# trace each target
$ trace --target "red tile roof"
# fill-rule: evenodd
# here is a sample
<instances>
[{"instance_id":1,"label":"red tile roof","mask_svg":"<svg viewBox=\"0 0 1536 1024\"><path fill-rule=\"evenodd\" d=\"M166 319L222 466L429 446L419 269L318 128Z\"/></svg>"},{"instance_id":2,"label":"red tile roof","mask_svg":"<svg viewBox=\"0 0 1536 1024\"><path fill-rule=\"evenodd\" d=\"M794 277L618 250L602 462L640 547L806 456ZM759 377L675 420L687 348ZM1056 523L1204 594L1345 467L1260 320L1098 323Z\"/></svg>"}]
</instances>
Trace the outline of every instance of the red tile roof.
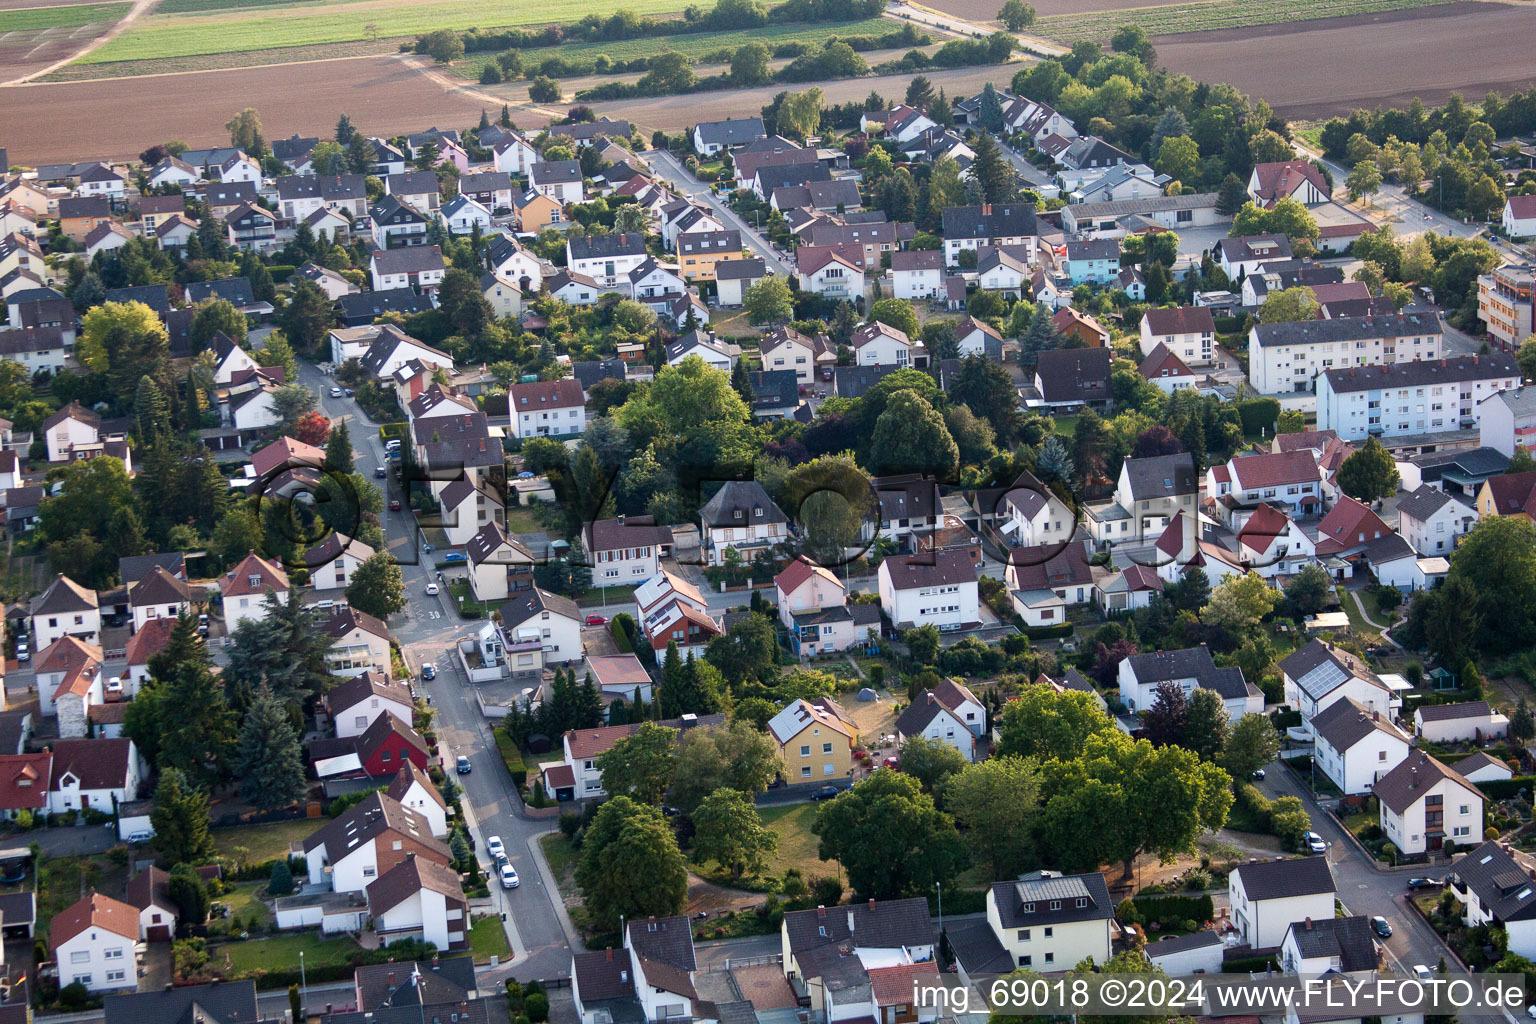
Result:
<instances>
[{"instance_id":1,"label":"red tile roof","mask_svg":"<svg viewBox=\"0 0 1536 1024\"><path fill-rule=\"evenodd\" d=\"M72 739L55 741L53 746L54 762L53 782L57 782L66 775L72 775L79 780L80 788L89 790L122 788L126 782L130 767L129 759L133 756L131 740L125 738L109 739Z\"/></svg>"},{"instance_id":2,"label":"red tile roof","mask_svg":"<svg viewBox=\"0 0 1536 1024\"><path fill-rule=\"evenodd\" d=\"M55 955L60 946L93 927L136 941L139 935L139 913L133 906L93 891L73 905L53 917L49 925L50 938Z\"/></svg>"},{"instance_id":3,"label":"red tile roof","mask_svg":"<svg viewBox=\"0 0 1536 1024\"><path fill-rule=\"evenodd\" d=\"M151 657L165 648L178 620L171 618L155 618L147 621L128 641L125 647L125 655L128 666L146 665Z\"/></svg>"},{"instance_id":4,"label":"red tile roof","mask_svg":"<svg viewBox=\"0 0 1536 1024\"><path fill-rule=\"evenodd\" d=\"M1532 493L1536 486L1536 470L1491 477L1486 483L1493 501L1495 514L1502 515L1522 514L1531 515Z\"/></svg>"},{"instance_id":5,"label":"red tile roof","mask_svg":"<svg viewBox=\"0 0 1536 1024\"><path fill-rule=\"evenodd\" d=\"M511 385L510 400L514 409L518 411L537 409L580 408L585 406L585 396L580 383L577 379L571 377L555 381L522 383Z\"/></svg>"},{"instance_id":6,"label":"red tile roof","mask_svg":"<svg viewBox=\"0 0 1536 1024\"><path fill-rule=\"evenodd\" d=\"M1245 489L1321 481L1316 460L1310 449L1296 452L1253 455L1233 458L1229 464L1232 473L1238 483Z\"/></svg>"},{"instance_id":7,"label":"red tile roof","mask_svg":"<svg viewBox=\"0 0 1536 1024\"><path fill-rule=\"evenodd\" d=\"M1536 195L1509 196L1507 202L1513 217L1517 219L1528 219L1536 217Z\"/></svg>"},{"instance_id":8,"label":"red tile roof","mask_svg":"<svg viewBox=\"0 0 1536 1024\"><path fill-rule=\"evenodd\" d=\"M53 757L51 752L46 751L39 754L24 754L0 755L0 810L36 810L45 806L50 786Z\"/></svg>"},{"instance_id":9,"label":"red tile roof","mask_svg":"<svg viewBox=\"0 0 1536 1024\"><path fill-rule=\"evenodd\" d=\"M262 596L269 590L280 593L290 590L287 574L280 566L257 555L252 551L220 580L220 589L224 598L255 595Z\"/></svg>"},{"instance_id":10,"label":"red tile roof","mask_svg":"<svg viewBox=\"0 0 1536 1024\"><path fill-rule=\"evenodd\" d=\"M1139 371L1143 377L1149 380L1161 377L1179 377L1194 376L1193 371L1174 353L1162 342L1158 342L1152 351L1140 365Z\"/></svg>"},{"instance_id":11,"label":"red tile roof","mask_svg":"<svg viewBox=\"0 0 1536 1024\"><path fill-rule=\"evenodd\" d=\"M1171 307L1148 310L1144 315L1144 320L1151 335L1163 335L1209 333L1215 333L1214 318L1209 307Z\"/></svg>"},{"instance_id":12,"label":"red tile roof","mask_svg":"<svg viewBox=\"0 0 1536 1024\"><path fill-rule=\"evenodd\" d=\"M833 574L824 568L812 563L803 556L799 556L788 564L774 579L775 587L787 595L792 593L815 575L824 576L840 587L842 586Z\"/></svg>"},{"instance_id":13,"label":"red tile roof","mask_svg":"<svg viewBox=\"0 0 1536 1024\"><path fill-rule=\"evenodd\" d=\"M317 467L323 464L325 452L319 448L291 438L284 437L253 454L251 460L258 477L265 477L277 469L300 464Z\"/></svg>"},{"instance_id":14,"label":"red tile roof","mask_svg":"<svg viewBox=\"0 0 1536 1024\"><path fill-rule=\"evenodd\" d=\"M1306 182L1311 181L1324 196L1329 196L1331 192L1321 172L1309 162L1297 160L1255 164L1254 172L1257 176L1256 192L1262 205L1270 205L1276 200L1292 195Z\"/></svg>"},{"instance_id":15,"label":"red tile roof","mask_svg":"<svg viewBox=\"0 0 1536 1024\"><path fill-rule=\"evenodd\" d=\"M1338 502L1319 524L1319 540L1317 551L1319 555L1333 553L1388 536L1394 532L1375 512L1357 500L1342 494Z\"/></svg>"},{"instance_id":16,"label":"red tile roof","mask_svg":"<svg viewBox=\"0 0 1536 1024\"><path fill-rule=\"evenodd\" d=\"M1254 551L1261 553L1267 550L1275 539L1285 534L1290 525L1290 518L1279 510L1268 504L1262 504L1249 519L1237 536L1241 545Z\"/></svg>"}]
</instances>

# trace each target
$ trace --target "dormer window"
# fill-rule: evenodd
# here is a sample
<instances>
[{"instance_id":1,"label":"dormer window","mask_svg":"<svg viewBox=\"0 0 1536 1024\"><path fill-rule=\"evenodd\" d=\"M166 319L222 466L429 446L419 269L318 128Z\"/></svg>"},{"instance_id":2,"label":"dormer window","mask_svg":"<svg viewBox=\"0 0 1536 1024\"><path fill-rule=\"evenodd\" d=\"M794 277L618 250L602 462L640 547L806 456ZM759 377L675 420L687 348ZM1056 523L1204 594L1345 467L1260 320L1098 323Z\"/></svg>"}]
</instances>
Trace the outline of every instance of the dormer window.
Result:
<instances>
[{"instance_id":1,"label":"dormer window","mask_svg":"<svg viewBox=\"0 0 1536 1024\"><path fill-rule=\"evenodd\" d=\"M1033 902L1028 902L1023 904L1023 913L1033 913L1035 906Z\"/></svg>"},{"instance_id":2,"label":"dormer window","mask_svg":"<svg viewBox=\"0 0 1536 1024\"><path fill-rule=\"evenodd\" d=\"M733 511L733 519L739 520L743 518L744 514L742 510L738 509Z\"/></svg>"},{"instance_id":3,"label":"dormer window","mask_svg":"<svg viewBox=\"0 0 1536 1024\"><path fill-rule=\"evenodd\" d=\"M248 577L248 584L252 587L256 587L260 585L261 581L261 576L253 574Z\"/></svg>"}]
</instances>

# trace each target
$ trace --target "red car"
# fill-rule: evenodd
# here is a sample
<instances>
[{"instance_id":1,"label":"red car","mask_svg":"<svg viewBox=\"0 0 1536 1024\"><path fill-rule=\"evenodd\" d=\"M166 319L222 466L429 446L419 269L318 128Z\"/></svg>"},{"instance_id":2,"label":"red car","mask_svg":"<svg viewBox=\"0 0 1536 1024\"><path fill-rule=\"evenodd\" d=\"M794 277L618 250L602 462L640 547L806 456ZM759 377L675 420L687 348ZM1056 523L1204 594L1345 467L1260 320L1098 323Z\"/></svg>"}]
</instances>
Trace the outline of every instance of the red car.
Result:
<instances>
[{"instance_id":1,"label":"red car","mask_svg":"<svg viewBox=\"0 0 1536 1024\"><path fill-rule=\"evenodd\" d=\"M606 624L608 620L605 616L598 614L591 614L585 617L585 624L589 626L600 626Z\"/></svg>"},{"instance_id":2,"label":"red car","mask_svg":"<svg viewBox=\"0 0 1536 1024\"><path fill-rule=\"evenodd\" d=\"M899 766L898 757L892 756L885 759L884 763L885 767L894 770L899 770Z\"/></svg>"},{"instance_id":3,"label":"red car","mask_svg":"<svg viewBox=\"0 0 1536 1024\"><path fill-rule=\"evenodd\" d=\"M401 501L398 499L391 499L389 503L389 509L392 511L397 511L401 510Z\"/></svg>"}]
</instances>

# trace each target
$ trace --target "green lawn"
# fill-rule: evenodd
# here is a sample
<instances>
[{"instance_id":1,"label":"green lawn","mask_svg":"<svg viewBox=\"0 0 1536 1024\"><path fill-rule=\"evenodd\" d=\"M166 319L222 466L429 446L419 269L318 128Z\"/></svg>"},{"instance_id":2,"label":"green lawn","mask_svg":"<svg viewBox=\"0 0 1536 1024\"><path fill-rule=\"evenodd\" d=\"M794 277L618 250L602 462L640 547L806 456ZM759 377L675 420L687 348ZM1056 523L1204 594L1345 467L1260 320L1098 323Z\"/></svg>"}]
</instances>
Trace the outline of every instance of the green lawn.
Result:
<instances>
[{"instance_id":1,"label":"green lawn","mask_svg":"<svg viewBox=\"0 0 1536 1024\"><path fill-rule=\"evenodd\" d=\"M37 913L39 925L45 925L51 918L74 904L93 889L110 894L120 893L126 881L126 870L114 867L104 856L90 857L51 857L44 860L40 869L37 897ZM39 938L46 934L46 928L39 928Z\"/></svg>"},{"instance_id":2,"label":"green lawn","mask_svg":"<svg viewBox=\"0 0 1536 1024\"><path fill-rule=\"evenodd\" d=\"M789 868L797 868L807 880L815 876L834 875L839 873L839 867L835 861L822 861L817 854L819 839L810 832L820 803L801 803L765 808L759 812L763 821L779 835L779 845L769 865L768 873L782 877Z\"/></svg>"},{"instance_id":3,"label":"green lawn","mask_svg":"<svg viewBox=\"0 0 1536 1024\"><path fill-rule=\"evenodd\" d=\"M304 954L306 967L346 964L361 948L348 936L323 937L314 931L225 943L211 950L213 965L223 966L227 961L230 977L237 978L278 970L291 970L298 964L300 951Z\"/></svg>"},{"instance_id":4,"label":"green lawn","mask_svg":"<svg viewBox=\"0 0 1536 1024\"><path fill-rule=\"evenodd\" d=\"M127 3L106 3L69 6L45 7L8 11L0 11L0 32L29 31L56 28L73 28L99 22L119 20L132 5Z\"/></svg>"},{"instance_id":5,"label":"green lawn","mask_svg":"<svg viewBox=\"0 0 1536 1024\"><path fill-rule=\"evenodd\" d=\"M557 50L529 49L520 51L525 67L535 67L545 56L556 55L573 61L604 54L618 63L670 50L695 58L723 48L735 48L749 41L763 42L771 50L777 45L788 42L801 42L814 47L833 37L881 35L899 28L892 20L877 17L857 21L827 24L796 24L771 25L748 30L700 33L607 42L562 44ZM494 61L498 54L490 52L471 55L453 66L454 73L464 78L477 79L485 65ZM718 163L704 166L718 168Z\"/></svg>"},{"instance_id":6,"label":"green lawn","mask_svg":"<svg viewBox=\"0 0 1536 1024\"><path fill-rule=\"evenodd\" d=\"M1070 438L1073 436L1080 416L1058 416L1054 417L1055 429L1055 434Z\"/></svg>"},{"instance_id":7,"label":"green lawn","mask_svg":"<svg viewBox=\"0 0 1536 1024\"><path fill-rule=\"evenodd\" d=\"M287 855L291 842L305 840L324 824L325 818L313 819L302 819L214 830L212 834L217 850L221 855L232 856L235 846L245 847L249 852L246 858L252 863L258 863Z\"/></svg>"},{"instance_id":8,"label":"green lawn","mask_svg":"<svg viewBox=\"0 0 1536 1024\"><path fill-rule=\"evenodd\" d=\"M280 13L230 12L150 15L79 62L93 64L350 42L372 38L384 39L421 34L437 29L495 28L575 21L588 13L606 17L622 8L640 15L676 12L681 0L607 0L598 4L580 0L548 0L539 4L509 4L488 0L449 0L437 3L409 3L404 0L359 0L345 3L304 3L284 6Z\"/></svg>"},{"instance_id":9,"label":"green lawn","mask_svg":"<svg viewBox=\"0 0 1536 1024\"><path fill-rule=\"evenodd\" d=\"M603 587L590 587L581 598L577 599L577 603L581 605L602 605L605 600L610 604L620 604L631 603L636 588L632 586Z\"/></svg>"},{"instance_id":10,"label":"green lawn","mask_svg":"<svg viewBox=\"0 0 1536 1024\"><path fill-rule=\"evenodd\" d=\"M575 892L574 871L579 857L578 853L563 833L556 831L541 837L539 841L552 874L556 880L559 889L563 895Z\"/></svg>"},{"instance_id":11,"label":"green lawn","mask_svg":"<svg viewBox=\"0 0 1536 1024\"><path fill-rule=\"evenodd\" d=\"M505 512L506 518L506 533L512 534L540 532L545 529L532 508L527 506L508 507Z\"/></svg>"},{"instance_id":12,"label":"green lawn","mask_svg":"<svg viewBox=\"0 0 1536 1024\"><path fill-rule=\"evenodd\" d=\"M258 926L265 925L271 918L271 914L266 905L258 898L258 894L265 890L267 884L264 880L237 884L229 889L218 899L229 907L231 917L240 919L248 929L254 924Z\"/></svg>"},{"instance_id":13,"label":"green lawn","mask_svg":"<svg viewBox=\"0 0 1536 1024\"><path fill-rule=\"evenodd\" d=\"M476 919L471 926L470 937L471 952L476 961L488 960L492 956L499 956L503 962L510 958L512 951L499 915L492 915Z\"/></svg>"},{"instance_id":14,"label":"green lawn","mask_svg":"<svg viewBox=\"0 0 1536 1024\"><path fill-rule=\"evenodd\" d=\"M1351 595L1347 593L1344 587L1340 586L1335 589L1350 623L1351 631L1362 637L1376 637L1380 636L1380 630L1369 625L1362 615L1359 606Z\"/></svg>"}]
</instances>

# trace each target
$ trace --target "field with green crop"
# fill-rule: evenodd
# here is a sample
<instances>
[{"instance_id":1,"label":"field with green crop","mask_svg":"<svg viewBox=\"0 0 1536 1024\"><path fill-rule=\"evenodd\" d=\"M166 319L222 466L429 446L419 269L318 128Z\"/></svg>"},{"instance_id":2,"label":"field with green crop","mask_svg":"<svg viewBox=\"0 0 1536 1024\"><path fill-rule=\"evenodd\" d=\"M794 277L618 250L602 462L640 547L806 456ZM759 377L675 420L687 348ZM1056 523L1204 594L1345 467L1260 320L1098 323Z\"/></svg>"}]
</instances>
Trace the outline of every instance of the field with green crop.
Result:
<instances>
[{"instance_id":1,"label":"field with green crop","mask_svg":"<svg viewBox=\"0 0 1536 1024\"><path fill-rule=\"evenodd\" d=\"M41 7L7 11L0 11L0 33L33 31L57 28L74 28L98 22L109 22L119 20L132 5L128 3L105 3L67 6Z\"/></svg>"},{"instance_id":2,"label":"field with green crop","mask_svg":"<svg viewBox=\"0 0 1536 1024\"><path fill-rule=\"evenodd\" d=\"M575 21L592 12L603 17L623 8L645 16L679 11L683 0L545 0L538 4L509 4L496 0L449 0L439 3L418 3L411 0L353 0L349 2L272 3L255 11L228 10L206 13L152 14L84 58L83 63L98 64L253 51L252 63L261 63L260 50L411 36L442 28L457 30L535 25Z\"/></svg>"},{"instance_id":3,"label":"field with green crop","mask_svg":"<svg viewBox=\"0 0 1536 1024\"><path fill-rule=\"evenodd\" d=\"M536 67L539 61L551 55L573 60L605 54L615 61L626 61L671 50L693 58L724 48L733 49L749 41L763 42L771 51L777 45L792 42L801 42L814 47L833 37L880 35L897 30L901 26L888 19L876 17L858 21L815 25L800 24L772 25L750 30L714 32L608 42L564 44L556 48L531 48L520 51L525 67ZM496 58L495 52L474 53L452 67L454 73L467 79L478 79L481 69Z\"/></svg>"},{"instance_id":4,"label":"field with green crop","mask_svg":"<svg viewBox=\"0 0 1536 1024\"><path fill-rule=\"evenodd\" d=\"M1120 25L1137 24L1150 35L1160 35L1242 28L1442 5L1456 0L1310 0L1303 4L1292 0L1202 0L1196 2L1041 17L1030 32L1065 43L1083 39L1106 40Z\"/></svg>"}]
</instances>

